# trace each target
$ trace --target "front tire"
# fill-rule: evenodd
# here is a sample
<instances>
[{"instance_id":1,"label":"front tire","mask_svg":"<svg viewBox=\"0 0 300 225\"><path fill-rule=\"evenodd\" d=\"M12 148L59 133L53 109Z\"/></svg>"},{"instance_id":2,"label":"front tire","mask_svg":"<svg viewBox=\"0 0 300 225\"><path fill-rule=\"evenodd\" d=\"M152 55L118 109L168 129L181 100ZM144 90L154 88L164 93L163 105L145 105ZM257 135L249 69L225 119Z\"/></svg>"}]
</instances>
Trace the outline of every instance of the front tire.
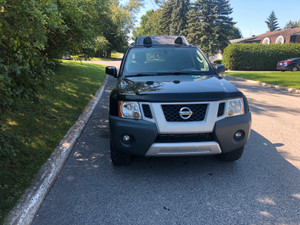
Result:
<instances>
[{"instance_id":1,"label":"front tire","mask_svg":"<svg viewBox=\"0 0 300 225\"><path fill-rule=\"evenodd\" d=\"M243 153L244 147L242 147L234 151L219 155L218 156L219 160L226 162L232 162L237 160L240 159Z\"/></svg>"},{"instance_id":2,"label":"front tire","mask_svg":"<svg viewBox=\"0 0 300 225\"><path fill-rule=\"evenodd\" d=\"M294 67L290 70L293 72L299 71L297 69L297 68L298 67Z\"/></svg>"},{"instance_id":3,"label":"front tire","mask_svg":"<svg viewBox=\"0 0 300 225\"><path fill-rule=\"evenodd\" d=\"M132 157L132 155L118 150L119 149L116 149L110 141L110 150L112 163L116 166L122 165L126 165L130 164Z\"/></svg>"}]
</instances>

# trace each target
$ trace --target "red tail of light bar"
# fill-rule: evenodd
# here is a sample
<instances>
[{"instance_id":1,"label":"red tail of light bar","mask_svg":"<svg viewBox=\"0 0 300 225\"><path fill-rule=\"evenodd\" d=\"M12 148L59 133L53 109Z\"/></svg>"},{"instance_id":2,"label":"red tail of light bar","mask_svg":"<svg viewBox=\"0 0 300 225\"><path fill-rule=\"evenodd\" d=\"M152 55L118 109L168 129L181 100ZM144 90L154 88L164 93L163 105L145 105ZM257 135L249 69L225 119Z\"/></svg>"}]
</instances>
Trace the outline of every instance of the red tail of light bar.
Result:
<instances>
[{"instance_id":1,"label":"red tail of light bar","mask_svg":"<svg viewBox=\"0 0 300 225\"><path fill-rule=\"evenodd\" d=\"M292 62L284 62L285 66L286 65L292 64Z\"/></svg>"}]
</instances>

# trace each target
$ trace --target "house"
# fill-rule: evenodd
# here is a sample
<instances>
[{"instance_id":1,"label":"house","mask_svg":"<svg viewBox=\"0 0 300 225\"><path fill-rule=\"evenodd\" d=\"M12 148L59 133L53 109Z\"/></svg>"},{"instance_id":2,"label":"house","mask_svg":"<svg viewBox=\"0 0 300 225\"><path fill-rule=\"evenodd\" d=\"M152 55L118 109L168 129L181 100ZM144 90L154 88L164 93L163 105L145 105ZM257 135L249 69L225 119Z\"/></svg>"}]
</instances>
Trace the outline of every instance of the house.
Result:
<instances>
[{"instance_id":1,"label":"house","mask_svg":"<svg viewBox=\"0 0 300 225\"><path fill-rule=\"evenodd\" d=\"M280 30L271 32L269 32L255 36L254 36L247 38L243 38L230 40L231 45L232 44L237 43L257 43L266 44L275 43L279 44L290 43L300 43L300 27L298 28L293 28L284 30Z\"/></svg>"}]
</instances>

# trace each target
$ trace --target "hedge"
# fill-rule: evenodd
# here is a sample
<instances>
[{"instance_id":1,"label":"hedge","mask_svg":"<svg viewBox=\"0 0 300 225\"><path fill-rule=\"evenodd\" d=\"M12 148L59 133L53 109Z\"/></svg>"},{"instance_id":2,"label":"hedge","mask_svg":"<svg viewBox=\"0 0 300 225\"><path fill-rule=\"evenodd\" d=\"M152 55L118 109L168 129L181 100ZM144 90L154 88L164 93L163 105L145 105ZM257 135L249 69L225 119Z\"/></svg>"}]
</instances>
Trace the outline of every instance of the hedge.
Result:
<instances>
[{"instance_id":1,"label":"hedge","mask_svg":"<svg viewBox=\"0 0 300 225\"><path fill-rule=\"evenodd\" d=\"M223 58L222 62L227 69L236 70L269 71L276 70L276 66L278 61L287 59L291 58L300 57L300 44L296 43L292 43L288 44L272 44L268 45L258 44L234 44L230 45L224 49Z\"/></svg>"}]
</instances>

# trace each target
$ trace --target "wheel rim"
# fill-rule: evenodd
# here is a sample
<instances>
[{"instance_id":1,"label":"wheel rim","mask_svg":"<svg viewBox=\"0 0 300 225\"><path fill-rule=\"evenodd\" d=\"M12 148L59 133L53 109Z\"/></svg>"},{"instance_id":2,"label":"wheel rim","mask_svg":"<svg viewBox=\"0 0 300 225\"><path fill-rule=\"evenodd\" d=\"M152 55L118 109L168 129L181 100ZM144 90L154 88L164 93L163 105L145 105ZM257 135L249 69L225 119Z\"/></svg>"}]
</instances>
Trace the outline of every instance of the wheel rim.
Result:
<instances>
[{"instance_id":1,"label":"wheel rim","mask_svg":"<svg viewBox=\"0 0 300 225\"><path fill-rule=\"evenodd\" d=\"M293 72L297 71L297 67L293 67L292 70Z\"/></svg>"}]
</instances>

